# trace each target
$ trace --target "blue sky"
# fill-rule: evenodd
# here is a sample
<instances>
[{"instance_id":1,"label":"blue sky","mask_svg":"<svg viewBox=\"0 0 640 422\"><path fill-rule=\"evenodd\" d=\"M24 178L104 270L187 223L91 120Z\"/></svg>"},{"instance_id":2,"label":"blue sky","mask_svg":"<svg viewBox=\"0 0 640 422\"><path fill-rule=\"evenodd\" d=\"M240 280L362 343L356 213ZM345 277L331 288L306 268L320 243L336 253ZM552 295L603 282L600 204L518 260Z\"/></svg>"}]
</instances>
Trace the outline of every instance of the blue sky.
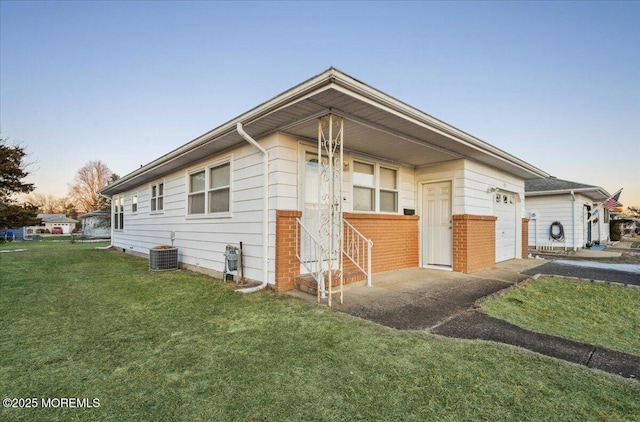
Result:
<instances>
[{"instance_id":1,"label":"blue sky","mask_svg":"<svg viewBox=\"0 0 640 422\"><path fill-rule=\"evenodd\" d=\"M624 186L621 203L640 206L640 2L159 2L147 1L125 2L40 2L1 0L0 9L0 135L22 143L37 163L31 167L38 192L64 196L77 170L90 160L102 160L116 173L124 175L289 88L333 66L378 89L510 153L560 178L601 186L613 193Z\"/></svg>"}]
</instances>

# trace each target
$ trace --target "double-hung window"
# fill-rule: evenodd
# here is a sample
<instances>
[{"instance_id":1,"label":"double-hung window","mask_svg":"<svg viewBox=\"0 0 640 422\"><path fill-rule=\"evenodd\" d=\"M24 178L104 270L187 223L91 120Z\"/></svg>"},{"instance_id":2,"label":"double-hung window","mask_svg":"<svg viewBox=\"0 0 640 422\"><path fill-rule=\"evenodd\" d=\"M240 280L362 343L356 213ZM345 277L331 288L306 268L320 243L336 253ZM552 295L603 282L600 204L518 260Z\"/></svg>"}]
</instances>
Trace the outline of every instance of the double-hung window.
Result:
<instances>
[{"instance_id":1,"label":"double-hung window","mask_svg":"<svg viewBox=\"0 0 640 422\"><path fill-rule=\"evenodd\" d=\"M138 194L136 193L132 195L132 203L131 207L132 213L137 213L138 207Z\"/></svg>"},{"instance_id":2,"label":"double-hung window","mask_svg":"<svg viewBox=\"0 0 640 422\"><path fill-rule=\"evenodd\" d=\"M188 213L192 215L197 214L205 214L205 183L206 179L205 174L205 170L203 170L189 175L189 185L188 208Z\"/></svg>"},{"instance_id":3,"label":"double-hung window","mask_svg":"<svg viewBox=\"0 0 640 422\"><path fill-rule=\"evenodd\" d=\"M398 170L374 164L354 161L353 172L353 207L354 211L396 213L398 210Z\"/></svg>"},{"instance_id":4,"label":"double-hung window","mask_svg":"<svg viewBox=\"0 0 640 422\"><path fill-rule=\"evenodd\" d=\"M151 185L151 195L150 208L151 212L161 212L164 208L164 183L162 182Z\"/></svg>"},{"instance_id":5,"label":"double-hung window","mask_svg":"<svg viewBox=\"0 0 640 422\"><path fill-rule=\"evenodd\" d=\"M188 215L213 215L230 212L230 201L231 183L230 162L225 162L200 170L196 170L188 175Z\"/></svg>"},{"instance_id":6,"label":"double-hung window","mask_svg":"<svg viewBox=\"0 0 640 422\"><path fill-rule=\"evenodd\" d=\"M114 217L113 222L115 230L124 230L124 196L114 196L112 200L113 211Z\"/></svg>"}]
</instances>

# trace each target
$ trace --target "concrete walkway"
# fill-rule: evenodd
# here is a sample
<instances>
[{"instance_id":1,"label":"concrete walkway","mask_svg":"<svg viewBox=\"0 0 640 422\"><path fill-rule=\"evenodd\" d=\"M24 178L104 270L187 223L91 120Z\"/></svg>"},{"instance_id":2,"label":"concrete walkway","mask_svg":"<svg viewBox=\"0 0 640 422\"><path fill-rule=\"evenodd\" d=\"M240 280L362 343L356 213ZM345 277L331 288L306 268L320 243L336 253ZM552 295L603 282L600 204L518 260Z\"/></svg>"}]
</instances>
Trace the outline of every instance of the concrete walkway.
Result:
<instances>
[{"instance_id":1,"label":"concrete walkway","mask_svg":"<svg viewBox=\"0 0 640 422\"><path fill-rule=\"evenodd\" d=\"M546 355L610 372L629 378L640 379L640 357L544 334L532 332L486 315L475 309L480 299L498 292L530 277L527 273L535 272L535 268L549 261L526 259L509 261L498 264L494 268L468 274L417 268L378 274L374 276L373 287L368 288L359 284L345 287L344 305L335 305L336 310L376 322L382 325L398 329L424 330L437 334L451 337L494 341L528 349Z\"/></svg>"}]
</instances>

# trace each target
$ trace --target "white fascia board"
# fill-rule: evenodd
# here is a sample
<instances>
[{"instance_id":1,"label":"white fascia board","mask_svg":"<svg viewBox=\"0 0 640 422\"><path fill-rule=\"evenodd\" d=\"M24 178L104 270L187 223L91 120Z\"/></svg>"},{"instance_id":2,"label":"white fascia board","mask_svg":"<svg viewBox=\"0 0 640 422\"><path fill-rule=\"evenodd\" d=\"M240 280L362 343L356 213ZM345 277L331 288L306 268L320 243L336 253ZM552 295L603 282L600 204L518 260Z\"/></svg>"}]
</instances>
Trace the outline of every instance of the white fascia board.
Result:
<instances>
[{"instance_id":1,"label":"white fascia board","mask_svg":"<svg viewBox=\"0 0 640 422\"><path fill-rule=\"evenodd\" d=\"M601 188L597 187L592 187L590 188L562 189L561 190L535 191L525 192L525 197L529 196L531 197L538 196L557 195L575 193L581 193L583 194L594 193L597 194L589 197L594 200L594 196L600 197L600 196L604 199L608 198L610 195L607 191Z\"/></svg>"}]
</instances>

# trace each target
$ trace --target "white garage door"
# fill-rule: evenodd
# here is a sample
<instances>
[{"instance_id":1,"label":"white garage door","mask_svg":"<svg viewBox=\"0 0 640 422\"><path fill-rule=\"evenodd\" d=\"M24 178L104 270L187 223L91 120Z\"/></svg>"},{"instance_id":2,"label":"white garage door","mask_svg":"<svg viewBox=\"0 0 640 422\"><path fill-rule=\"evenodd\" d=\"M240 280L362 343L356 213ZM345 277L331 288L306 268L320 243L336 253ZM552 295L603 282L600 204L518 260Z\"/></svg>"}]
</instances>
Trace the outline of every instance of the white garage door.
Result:
<instances>
[{"instance_id":1,"label":"white garage door","mask_svg":"<svg viewBox=\"0 0 640 422\"><path fill-rule=\"evenodd\" d=\"M496 192L494 200L494 214L497 218L496 225L496 263L515 258L516 248L516 203L514 194L502 192Z\"/></svg>"}]
</instances>

